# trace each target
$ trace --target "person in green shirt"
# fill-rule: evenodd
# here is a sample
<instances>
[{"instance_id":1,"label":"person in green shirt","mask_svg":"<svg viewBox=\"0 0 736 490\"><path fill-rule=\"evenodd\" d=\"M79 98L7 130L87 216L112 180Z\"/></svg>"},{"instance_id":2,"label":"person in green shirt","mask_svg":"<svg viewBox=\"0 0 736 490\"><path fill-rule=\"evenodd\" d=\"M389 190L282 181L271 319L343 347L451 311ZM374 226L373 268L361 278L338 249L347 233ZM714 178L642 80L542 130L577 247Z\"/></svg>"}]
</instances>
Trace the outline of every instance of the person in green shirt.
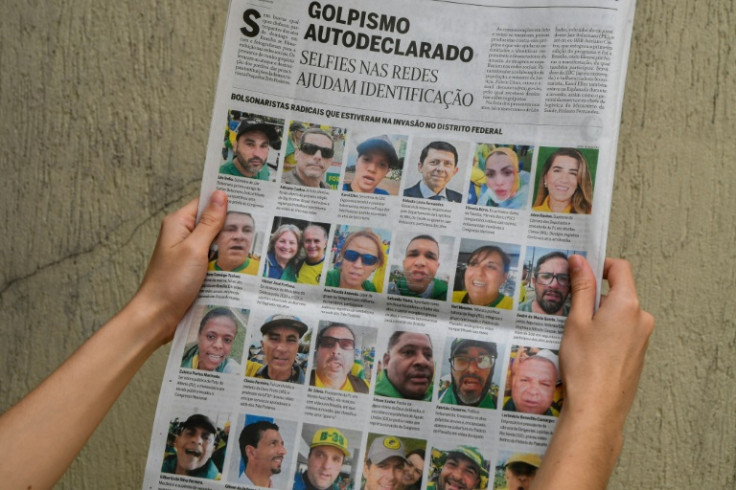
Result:
<instances>
[{"instance_id":1,"label":"person in green shirt","mask_svg":"<svg viewBox=\"0 0 736 490\"><path fill-rule=\"evenodd\" d=\"M456 339L452 342L450 359L451 371L451 383L441 398L441 403L495 409L496 401L491 395L490 391L497 352L496 343L469 339Z\"/></svg>"},{"instance_id":2,"label":"person in green shirt","mask_svg":"<svg viewBox=\"0 0 736 490\"><path fill-rule=\"evenodd\" d=\"M395 331L389 339L387 352L383 355L383 371L379 374L375 390L375 395L399 398L429 401L432 395L434 368L433 348L430 337L425 334L406 331Z\"/></svg>"},{"instance_id":3,"label":"person in green shirt","mask_svg":"<svg viewBox=\"0 0 736 490\"><path fill-rule=\"evenodd\" d=\"M419 235L411 239L406 249L403 264L403 276L396 279L389 284L388 293L414 297L419 297L427 299L446 300L448 288L447 282L434 278L439 267L439 245L436 239L430 235Z\"/></svg>"},{"instance_id":4,"label":"person in green shirt","mask_svg":"<svg viewBox=\"0 0 736 490\"><path fill-rule=\"evenodd\" d=\"M220 174L251 178L268 181L270 177L270 171L266 163L270 152L270 148L280 148L280 137L274 126L257 120L245 120L240 123L236 139L233 145L233 158L221 166L219 170Z\"/></svg>"}]
</instances>

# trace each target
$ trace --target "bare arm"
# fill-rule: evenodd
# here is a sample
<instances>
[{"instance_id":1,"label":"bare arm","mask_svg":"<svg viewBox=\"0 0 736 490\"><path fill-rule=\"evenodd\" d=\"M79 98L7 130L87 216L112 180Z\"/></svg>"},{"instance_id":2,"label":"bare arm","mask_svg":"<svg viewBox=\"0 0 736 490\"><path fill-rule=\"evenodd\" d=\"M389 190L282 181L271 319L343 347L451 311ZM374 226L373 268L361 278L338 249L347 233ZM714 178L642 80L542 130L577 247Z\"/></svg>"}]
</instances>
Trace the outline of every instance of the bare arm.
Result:
<instances>
[{"instance_id":1,"label":"bare arm","mask_svg":"<svg viewBox=\"0 0 736 490\"><path fill-rule=\"evenodd\" d=\"M148 357L160 346L171 340L177 324L194 300L206 275L208 247L224 223L228 198L218 190L213 196L200 221L195 227L197 201L193 200L183 208L166 217L162 224L159 237L141 286L130 302L89 339L68 359L34 390L0 417L0 447L10 448L0 462L0 482L8 488L51 488L64 473L122 391Z\"/></svg>"},{"instance_id":2,"label":"bare arm","mask_svg":"<svg viewBox=\"0 0 736 490\"><path fill-rule=\"evenodd\" d=\"M626 260L606 259L603 276L609 280L610 288L608 296L604 298L598 311L594 313L594 303L596 291L595 277L587 262L581 256L572 256L569 261L572 278L572 306L566 324L560 349L560 365L565 391L565 404L543 462L532 485L533 489L595 490L605 488L622 448L624 422L633 402L642 368L649 338L654 326L654 318L640 307L630 266Z\"/></svg>"}]
</instances>

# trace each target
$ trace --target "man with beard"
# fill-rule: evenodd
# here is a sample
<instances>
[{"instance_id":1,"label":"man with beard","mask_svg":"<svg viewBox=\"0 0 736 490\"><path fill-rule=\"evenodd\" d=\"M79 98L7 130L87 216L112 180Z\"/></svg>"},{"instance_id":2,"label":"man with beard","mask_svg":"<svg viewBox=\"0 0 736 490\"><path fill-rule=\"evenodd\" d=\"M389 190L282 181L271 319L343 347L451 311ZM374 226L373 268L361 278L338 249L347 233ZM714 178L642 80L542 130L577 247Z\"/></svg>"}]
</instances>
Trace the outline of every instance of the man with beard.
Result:
<instances>
[{"instance_id":1,"label":"man with beard","mask_svg":"<svg viewBox=\"0 0 736 490\"><path fill-rule=\"evenodd\" d=\"M530 357L517 359L518 366L514 366L511 382L511 396L505 399L503 407L504 411L514 411L541 415L558 416L559 412L552 407L556 388L559 383L559 357L550 350L544 349Z\"/></svg>"},{"instance_id":2,"label":"man with beard","mask_svg":"<svg viewBox=\"0 0 736 490\"><path fill-rule=\"evenodd\" d=\"M567 300L570 293L570 279L567 256L563 252L555 251L547 254L539 258L532 279L535 292L534 298L519 305L519 311L561 316L567 316L569 311Z\"/></svg>"},{"instance_id":3,"label":"man with beard","mask_svg":"<svg viewBox=\"0 0 736 490\"><path fill-rule=\"evenodd\" d=\"M193 414L180 426L174 442L175 454L164 459L161 472L217 480L221 478L220 471L210 458L215 448L216 430L215 426L207 416L200 414Z\"/></svg>"},{"instance_id":4,"label":"man with beard","mask_svg":"<svg viewBox=\"0 0 736 490\"><path fill-rule=\"evenodd\" d=\"M249 257L255 233L255 223L253 217L248 213L229 211L226 216L225 224L213 242L217 249L217 258L209 262L208 271L223 271L254 275L258 274L259 264L259 259Z\"/></svg>"},{"instance_id":5,"label":"man with beard","mask_svg":"<svg viewBox=\"0 0 736 490\"><path fill-rule=\"evenodd\" d=\"M280 473L284 457L287 453L277 425L264 419L244 426L239 437L239 447L245 466L245 470L242 480L248 486L272 487L271 476Z\"/></svg>"},{"instance_id":6,"label":"man with beard","mask_svg":"<svg viewBox=\"0 0 736 490\"><path fill-rule=\"evenodd\" d=\"M488 475L485 460L477 448L471 446L461 445L447 453L439 475L436 482L430 482L427 486L427 490L471 490L479 488L486 488L483 479L487 479Z\"/></svg>"},{"instance_id":7,"label":"man with beard","mask_svg":"<svg viewBox=\"0 0 736 490\"><path fill-rule=\"evenodd\" d=\"M430 337L425 334L403 331L395 331L389 339L387 352L383 356L383 371L379 374L375 390L376 395L399 398L430 401L432 397L432 386L434 370L433 348Z\"/></svg>"},{"instance_id":8,"label":"man with beard","mask_svg":"<svg viewBox=\"0 0 736 490\"><path fill-rule=\"evenodd\" d=\"M388 290L388 294L399 294L403 296L419 297L429 299L445 300L447 296L448 284L444 281L434 278L439 266L439 245L436 239L429 235L420 235L411 239L406 249L403 264L403 276L390 283Z\"/></svg>"},{"instance_id":9,"label":"man with beard","mask_svg":"<svg viewBox=\"0 0 736 490\"><path fill-rule=\"evenodd\" d=\"M497 404L490 392L494 367L497 355L496 343L476 340L456 339L452 342L450 359L451 371L451 383L441 398L441 403L456 405L462 405L495 409Z\"/></svg>"},{"instance_id":10,"label":"man with beard","mask_svg":"<svg viewBox=\"0 0 736 490\"><path fill-rule=\"evenodd\" d=\"M498 490L529 490L530 486L536 475L537 470L541 464L541 459L539 455L533 454L515 453L509 457L504 466L506 485Z\"/></svg>"},{"instance_id":11,"label":"man with beard","mask_svg":"<svg viewBox=\"0 0 736 490\"><path fill-rule=\"evenodd\" d=\"M331 165L334 152L334 141L331 134L319 128L309 128L303 132L299 142L299 146L294 153L296 164L292 170L283 174L282 181L286 184L327 189L331 188L324 182L323 177Z\"/></svg>"},{"instance_id":12,"label":"man with beard","mask_svg":"<svg viewBox=\"0 0 736 490\"><path fill-rule=\"evenodd\" d=\"M366 381L350 373L355 360L355 335L347 325L334 323L324 328L318 333L316 341L315 368L310 375L310 386L335 389L351 392L368 393L369 389Z\"/></svg>"},{"instance_id":13,"label":"man with beard","mask_svg":"<svg viewBox=\"0 0 736 490\"><path fill-rule=\"evenodd\" d=\"M462 202L462 194L446 188L451 179L457 174L458 170L457 164L458 156L456 148L449 143L441 141L433 141L422 150L418 164L418 170L423 178L413 186L405 189L403 194L405 197L424 198L454 202Z\"/></svg>"},{"instance_id":14,"label":"man with beard","mask_svg":"<svg viewBox=\"0 0 736 490\"><path fill-rule=\"evenodd\" d=\"M327 242L327 232L323 226L316 224L310 224L304 230L302 238L304 251L306 256L297 273L297 283L319 285L320 280L323 267Z\"/></svg>"},{"instance_id":15,"label":"man with beard","mask_svg":"<svg viewBox=\"0 0 736 490\"><path fill-rule=\"evenodd\" d=\"M247 361L246 376L281 381L303 384L305 379L305 375L301 367L296 361L298 352L299 342L308 329L307 325L295 316L283 314L276 314L268 317L260 329L262 335L261 346L263 353L263 364L252 360Z\"/></svg>"},{"instance_id":16,"label":"man with beard","mask_svg":"<svg viewBox=\"0 0 736 490\"><path fill-rule=\"evenodd\" d=\"M245 120L240 123L236 139L233 148L233 159L223 164L219 170L219 174L231 175L268 181L270 177L270 171L266 164L271 147L280 148L280 138L274 126L257 120Z\"/></svg>"},{"instance_id":17,"label":"man with beard","mask_svg":"<svg viewBox=\"0 0 736 490\"><path fill-rule=\"evenodd\" d=\"M348 441L342 432L335 428L324 428L317 431L312 439L307 460L307 470L301 473L297 473L294 481L293 490L325 490L332 487L339 475L345 458L349 458Z\"/></svg>"}]
</instances>

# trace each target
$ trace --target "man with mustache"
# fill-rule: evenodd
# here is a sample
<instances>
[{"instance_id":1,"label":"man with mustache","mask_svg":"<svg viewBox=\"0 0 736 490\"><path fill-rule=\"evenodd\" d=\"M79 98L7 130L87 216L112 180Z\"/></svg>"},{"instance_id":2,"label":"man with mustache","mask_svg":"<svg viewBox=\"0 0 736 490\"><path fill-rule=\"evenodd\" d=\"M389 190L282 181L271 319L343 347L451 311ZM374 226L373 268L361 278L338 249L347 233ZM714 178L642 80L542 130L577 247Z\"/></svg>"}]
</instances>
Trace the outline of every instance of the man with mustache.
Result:
<instances>
[{"instance_id":1,"label":"man with mustache","mask_svg":"<svg viewBox=\"0 0 736 490\"><path fill-rule=\"evenodd\" d=\"M224 225L212 244L217 248L217 258L209 262L208 271L223 271L254 275L258 274L259 264L259 259L250 256L251 247L256 233L255 221L249 213L229 211L226 216Z\"/></svg>"},{"instance_id":2,"label":"man with mustache","mask_svg":"<svg viewBox=\"0 0 736 490\"><path fill-rule=\"evenodd\" d=\"M383 370L379 375L376 384L375 394L382 396L430 401L432 397L434 366L433 349L430 337L426 334L404 331L395 331L389 339L387 352L383 356Z\"/></svg>"},{"instance_id":3,"label":"man with mustache","mask_svg":"<svg viewBox=\"0 0 736 490\"><path fill-rule=\"evenodd\" d=\"M389 284L388 293L428 299L446 300L448 288L447 282L434 278L439 266L439 245L436 239L430 235L418 235L411 239L406 248L403 264L403 277L398 278Z\"/></svg>"},{"instance_id":4,"label":"man with mustache","mask_svg":"<svg viewBox=\"0 0 736 490\"><path fill-rule=\"evenodd\" d=\"M245 466L245 471L241 479L248 486L272 487L271 477L281 472L284 457L287 453L277 425L266 420L261 420L244 426L239 437L239 447Z\"/></svg>"},{"instance_id":5,"label":"man with mustache","mask_svg":"<svg viewBox=\"0 0 736 490\"><path fill-rule=\"evenodd\" d=\"M567 256L563 252L555 251L540 257L534 270L533 276L531 281L535 291L535 297L519 305L519 311L561 316L567 316L570 308L567 302L570 292L570 279Z\"/></svg>"},{"instance_id":6,"label":"man with mustache","mask_svg":"<svg viewBox=\"0 0 736 490\"><path fill-rule=\"evenodd\" d=\"M310 375L310 386L335 389L351 392L368 393L369 389L367 382L351 373L355 359L355 336L352 330L345 324L333 323L319 331L316 341L315 368Z\"/></svg>"},{"instance_id":7,"label":"man with mustache","mask_svg":"<svg viewBox=\"0 0 736 490\"><path fill-rule=\"evenodd\" d=\"M496 401L491 395L490 391L497 352L496 343L477 340L461 339L456 339L452 342L450 360L452 382L441 398L441 403L495 409Z\"/></svg>"},{"instance_id":8,"label":"man with mustache","mask_svg":"<svg viewBox=\"0 0 736 490\"><path fill-rule=\"evenodd\" d=\"M334 152L334 141L331 134L319 128L309 128L302 133L297 150L293 153L297 164L292 170L284 173L281 180L286 184L327 189L331 188L324 182L323 177L331 165Z\"/></svg>"},{"instance_id":9,"label":"man with mustache","mask_svg":"<svg viewBox=\"0 0 736 490\"><path fill-rule=\"evenodd\" d=\"M232 175L266 181L270 180L270 172L266 163L271 147L280 148L280 138L276 129L273 125L257 120L242 120L239 126L236 139L233 148L233 159L220 166L219 174Z\"/></svg>"},{"instance_id":10,"label":"man with mustache","mask_svg":"<svg viewBox=\"0 0 736 490\"><path fill-rule=\"evenodd\" d=\"M557 386L560 382L559 371L559 357L550 350L544 349L530 357L518 357L511 376L511 396L506 398L502 410L520 412L541 415L558 416L559 412L552 407Z\"/></svg>"},{"instance_id":11,"label":"man with mustache","mask_svg":"<svg viewBox=\"0 0 736 490\"><path fill-rule=\"evenodd\" d=\"M433 141L422 150L418 164L418 170L423 178L413 186L405 189L403 194L405 197L422 198L454 202L462 202L462 194L446 188L451 179L457 174L458 170L457 164L458 156L456 148L452 144L442 141Z\"/></svg>"},{"instance_id":12,"label":"man with mustache","mask_svg":"<svg viewBox=\"0 0 736 490\"><path fill-rule=\"evenodd\" d=\"M430 482L427 486L427 490L471 490L479 488L486 488L483 479L488 479L488 473L485 460L477 448L470 446L462 445L446 453L445 460L436 482Z\"/></svg>"},{"instance_id":13,"label":"man with mustache","mask_svg":"<svg viewBox=\"0 0 736 490\"><path fill-rule=\"evenodd\" d=\"M212 462L211 457L216 445L215 443L217 430L215 426L207 416L200 414L193 414L180 426L174 442L174 447L176 454L165 458L162 465L161 472L209 479L220 480L221 476L220 469Z\"/></svg>"},{"instance_id":14,"label":"man with mustache","mask_svg":"<svg viewBox=\"0 0 736 490\"><path fill-rule=\"evenodd\" d=\"M303 370L296 361L300 339L308 329L307 325L301 321L299 317L283 314L276 314L268 317L265 323L261 326L260 330L263 336L261 343L263 354L263 364L252 360L247 361L246 376L280 381L284 381L303 384L305 377Z\"/></svg>"}]
</instances>

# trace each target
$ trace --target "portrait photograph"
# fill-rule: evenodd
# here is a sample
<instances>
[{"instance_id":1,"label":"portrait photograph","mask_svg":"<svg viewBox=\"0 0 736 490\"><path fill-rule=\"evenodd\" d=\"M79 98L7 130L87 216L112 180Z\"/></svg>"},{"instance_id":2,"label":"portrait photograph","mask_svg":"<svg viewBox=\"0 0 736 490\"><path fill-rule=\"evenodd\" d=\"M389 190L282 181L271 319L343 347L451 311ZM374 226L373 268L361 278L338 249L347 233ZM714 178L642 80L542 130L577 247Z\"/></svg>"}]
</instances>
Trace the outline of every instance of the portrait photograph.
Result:
<instances>
[{"instance_id":1,"label":"portrait photograph","mask_svg":"<svg viewBox=\"0 0 736 490\"><path fill-rule=\"evenodd\" d=\"M249 310L230 307L207 305L198 305L192 308L190 326L180 368L209 371L242 376L243 370L240 363L242 358L247 324L249 316Z\"/></svg>"},{"instance_id":2,"label":"portrait photograph","mask_svg":"<svg viewBox=\"0 0 736 490\"><path fill-rule=\"evenodd\" d=\"M407 135L385 134L358 134L352 135L348 144L349 149L343 182L342 191L347 192L398 196L408 139Z\"/></svg>"}]
</instances>

